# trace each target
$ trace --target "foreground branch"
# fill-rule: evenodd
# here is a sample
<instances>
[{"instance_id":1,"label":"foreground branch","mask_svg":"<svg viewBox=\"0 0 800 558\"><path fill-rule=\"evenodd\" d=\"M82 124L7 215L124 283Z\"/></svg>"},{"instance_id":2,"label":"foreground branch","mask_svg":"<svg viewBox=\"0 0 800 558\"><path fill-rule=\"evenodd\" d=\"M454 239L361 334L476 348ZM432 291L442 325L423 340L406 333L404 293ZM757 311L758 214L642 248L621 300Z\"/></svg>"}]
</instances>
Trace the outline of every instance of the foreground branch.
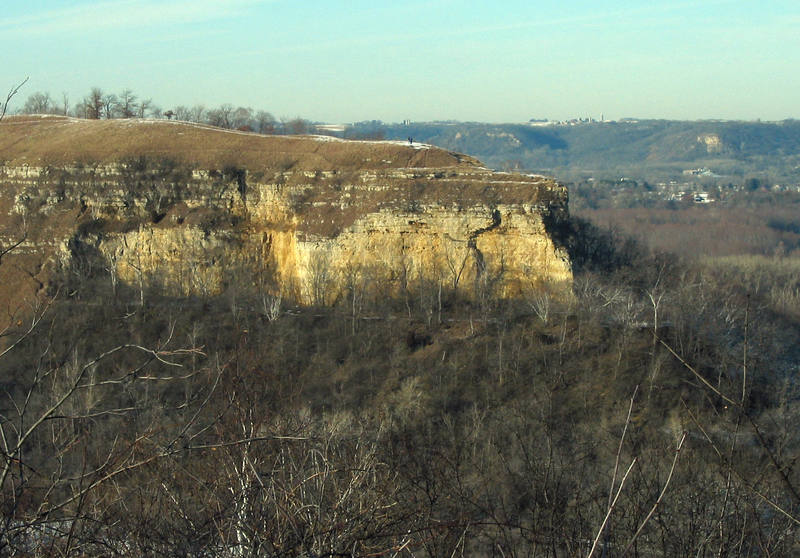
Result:
<instances>
[{"instance_id":1,"label":"foreground branch","mask_svg":"<svg viewBox=\"0 0 800 558\"><path fill-rule=\"evenodd\" d=\"M10 90L5 101L0 109L0 122L6 114L9 103L18 92L29 79L27 76L20 84Z\"/></svg>"}]
</instances>

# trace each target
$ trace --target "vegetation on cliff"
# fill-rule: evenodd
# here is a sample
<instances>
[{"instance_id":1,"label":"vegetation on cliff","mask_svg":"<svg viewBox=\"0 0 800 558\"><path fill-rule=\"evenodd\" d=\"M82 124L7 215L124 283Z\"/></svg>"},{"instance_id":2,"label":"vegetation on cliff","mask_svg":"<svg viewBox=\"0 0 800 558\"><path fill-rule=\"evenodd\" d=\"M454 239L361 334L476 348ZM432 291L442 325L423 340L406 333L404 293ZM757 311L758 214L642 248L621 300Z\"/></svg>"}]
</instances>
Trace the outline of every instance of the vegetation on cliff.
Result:
<instances>
[{"instance_id":1,"label":"vegetation on cliff","mask_svg":"<svg viewBox=\"0 0 800 558\"><path fill-rule=\"evenodd\" d=\"M296 308L235 283L220 297L166 298L154 285L141 299L137 288L111 284L105 269L77 264L52 283L49 304L5 330L2 359L4 468L2 544L6 552L162 555L391 554L586 555L593 543L611 553L683 555L702 553L788 555L797 551L798 479L792 465L797 455L795 366L799 305L771 297L781 276L762 272L757 283L734 267L702 267L629 247L613 268L588 256L570 299L558 299L541 290L511 301L491 295L469 301L420 282L399 298L347 298L327 307Z\"/></svg>"}]
</instances>

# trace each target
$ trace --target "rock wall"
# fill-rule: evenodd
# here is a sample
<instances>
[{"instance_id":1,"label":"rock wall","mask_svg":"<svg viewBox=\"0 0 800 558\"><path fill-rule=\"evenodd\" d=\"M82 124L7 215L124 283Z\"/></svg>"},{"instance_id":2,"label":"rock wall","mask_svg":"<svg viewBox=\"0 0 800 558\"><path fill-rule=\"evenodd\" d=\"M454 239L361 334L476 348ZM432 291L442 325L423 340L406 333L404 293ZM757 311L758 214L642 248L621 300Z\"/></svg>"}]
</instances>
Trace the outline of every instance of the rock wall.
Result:
<instances>
[{"instance_id":1,"label":"rock wall","mask_svg":"<svg viewBox=\"0 0 800 558\"><path fill-rule=\"evenodd\" d=\"M217 295L232 285L282 293L303 303L329 303L366 284L396 291L426 281L475 296L486 290L509 297L543 283L563 285L572 281L567 253L556 247L545 226L545 216L555 220L567 218L567 193L563 186L543 177L495 173L460 155L427 154L441 166L394 166L393 158L408 162L421 150L442 151L428 146L384 145L389 142L330 142L319 138L303 138L303 148L335 143L337 157L353 163L320 164L310 170L297 156L292 164L240 165L230 153L224 165L188 161L166 152L76 163L13 160L0 167L0 248L22 241L6 258L15 258L39 290L46 286L48 273L76 265L76 261L91 256L113 282L158 286L173 294ZM297 144L299 138L286 138L286 147ZM6 261L0 261L0 274L8 271Z\"/></svg>"}]
</instances>

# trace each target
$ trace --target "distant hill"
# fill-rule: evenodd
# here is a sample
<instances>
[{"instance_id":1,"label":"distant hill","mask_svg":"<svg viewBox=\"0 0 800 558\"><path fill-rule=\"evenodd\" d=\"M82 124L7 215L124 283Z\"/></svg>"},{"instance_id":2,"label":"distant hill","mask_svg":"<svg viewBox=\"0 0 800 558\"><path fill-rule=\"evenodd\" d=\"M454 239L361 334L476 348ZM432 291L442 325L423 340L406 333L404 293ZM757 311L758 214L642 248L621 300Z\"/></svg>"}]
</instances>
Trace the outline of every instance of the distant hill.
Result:
<instances>
[{"instance_id":1,"label":"distant hill","mask_svg":"<svg viewBox=\"0 0 800 558\"><path fill-rule=\"evenodd\" d=\"M377 126L374 122L354 125L351 134L382 132L387 139L413 139L474 156L495 168L519 168L529 170L611 171L628 167L678 173L682 168L706 166L727 174L741 174L770 171L784 175L796 173L800 162L800 121L790 120L774 123L727 121L688 121L644 120L545 126L540 125L467 123L462 122L395 124Z\"/></svg>"}]
</instances>

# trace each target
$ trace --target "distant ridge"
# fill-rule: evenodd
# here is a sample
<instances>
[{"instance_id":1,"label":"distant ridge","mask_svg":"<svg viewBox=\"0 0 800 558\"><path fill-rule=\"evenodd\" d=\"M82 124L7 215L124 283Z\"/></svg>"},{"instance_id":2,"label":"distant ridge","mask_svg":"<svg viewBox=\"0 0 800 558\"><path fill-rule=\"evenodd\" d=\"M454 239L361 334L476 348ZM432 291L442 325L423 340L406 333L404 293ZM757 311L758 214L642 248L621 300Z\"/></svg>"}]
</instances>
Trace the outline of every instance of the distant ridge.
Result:
<instances>
[{"instance_id":1,"label":"distant ridge","mask_svg":"<svg viewBox=\"0 0 800 558\"><path fill-rule=\"evenodd\" d=\"M758 122L708 120L694 121L638 120L639 121L585 122L574 125L563 125L459 123L411 123L407 125L385 125L377 130L373 124L369 128L370 132L380 131L388 138L402 138L410 135L419 140L476 157L493 168L511 167L527 170L569 169L574 170L610 170L625 166L673 166L677 169L688 168L682 165L735 167L740 172L754 172L788 164L794 166L800 165L800 121ZM358 135L368 125L356 125L351 132ZM710 137L719 138L711 144L703 140Z\"/></svg>"}]
</instances>

